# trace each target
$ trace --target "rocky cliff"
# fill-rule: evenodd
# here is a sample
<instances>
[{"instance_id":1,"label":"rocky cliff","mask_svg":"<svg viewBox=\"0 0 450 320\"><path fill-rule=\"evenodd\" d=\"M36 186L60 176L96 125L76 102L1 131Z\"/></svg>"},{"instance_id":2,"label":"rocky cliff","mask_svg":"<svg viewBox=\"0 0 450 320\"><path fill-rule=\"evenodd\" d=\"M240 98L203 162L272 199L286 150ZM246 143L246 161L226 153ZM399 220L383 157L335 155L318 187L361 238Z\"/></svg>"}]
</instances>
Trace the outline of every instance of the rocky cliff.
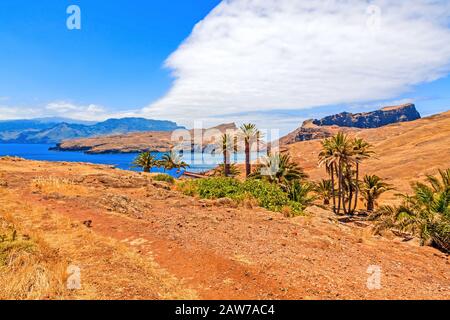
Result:
<instances>
[{"instance_id":1,"label":"rocky cliff","mask_svg":"<svg viewBox=\"0 0 450 320\"><path fill-rule=\"evenodd\" d=\"M320 126L331 126L336 125L342 127L371 128L376 128L394 123L412 121L420 119L421 117L414 104L406 104L404 105L387 107L371 112L353 114L353 113L344 112L339 114L326 117L320 120L313 120L313 124Z\"/></svg>"},{"instance_id":2,"label":"rocky cliff","mask_svg":"<svg viewBox=\"0 0 450 320\"><path fill-rule=\"evenodd\" d=\"M323 118L319 120L308 120L304 122L302 126L281 139L281 145L310 140L323 139L332 136L340 131L348 132L363 129L377 128L395 123L412 121L420 119L421 117L414 104L405 104L403 105L386 107L376 111L361 113L353 113L345 112Z\"/></svg>"}]
</instances>

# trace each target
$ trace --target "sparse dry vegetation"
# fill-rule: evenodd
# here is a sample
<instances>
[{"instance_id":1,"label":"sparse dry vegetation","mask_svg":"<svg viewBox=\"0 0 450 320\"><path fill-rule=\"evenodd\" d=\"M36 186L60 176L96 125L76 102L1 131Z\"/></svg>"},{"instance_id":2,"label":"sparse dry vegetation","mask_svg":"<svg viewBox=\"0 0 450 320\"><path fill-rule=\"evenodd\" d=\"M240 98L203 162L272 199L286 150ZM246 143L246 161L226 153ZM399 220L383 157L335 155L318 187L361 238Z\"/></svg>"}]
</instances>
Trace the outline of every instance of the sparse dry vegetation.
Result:
<instances>
[{"instance_id":1,"label":"sparse dry vegetation","mask_svg":"<svg viewBox=\"0 0 450 320\"><path fill-rule=\"evenodd\" d=\"M48 194L58 194L64 196L85 195L89 193L88 189L84 186L77 184L73 180L64 178L56 177L44 177L40 176L32 180L31 185L33 189L37 192Z\"/></svg>"}]
</instances>

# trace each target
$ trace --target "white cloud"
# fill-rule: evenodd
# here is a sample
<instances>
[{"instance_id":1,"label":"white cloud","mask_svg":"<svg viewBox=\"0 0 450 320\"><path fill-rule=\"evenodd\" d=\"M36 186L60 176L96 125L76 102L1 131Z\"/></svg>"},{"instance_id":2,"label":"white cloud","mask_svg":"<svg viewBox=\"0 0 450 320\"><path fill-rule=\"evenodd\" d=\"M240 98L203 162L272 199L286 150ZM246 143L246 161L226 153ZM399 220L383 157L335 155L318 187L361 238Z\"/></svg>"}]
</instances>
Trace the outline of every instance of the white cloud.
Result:
<instances>
[{"instance_id":1,"label":"white cloud","mask_svg":"<svg viewBox=\"0 0 450 320\"><path fill-rule=\"evenodd\" d=\"M202 21L196 25L191 35L166 61L166 66L172 70L175 80L172 88L165 97L142 110L143 114L151 118L172 119L188 125L193 118L221 122L216 116L236 113L261 111L265 112L276 109L302 109L325 105L365 103L387 99L393 99L411 89L414 85L435 80L447 74L450 69L450 32L449 28L450 6L449 1L429 0L376 0L371 2L358 0L229 0L221 3ZM266 122L272 121L270 115L265 115Z\"/></svg>"},{"instance_id":2,"label":"white cloud","mask_svg":"<svg viewBox=\"0 0 450 320\"><path fill-rule=\"evenodd\" d=\"M93 104L85 105L78 105L68 102L62 101L57 102L52 102L45 106L45 114L51 114L54 116L61 116L69 118L77 119L82 120L104 120L109 115L104 107Z\"/></svg>"},{"instance_id":3,"label":"white cloud","mask_svg":"<svg viewBox=\"0 0 450 320\"><path fill-rule=\"evenodd\" d=\"M80 105L65 101L55 101L43 106L30 107L18 106L0 106L0 119L27 119L41 117L61 117L74 119L91 121L96 120L100 121L116 115L109 112L104 107L93 104L85 105ZM124 112L123 114L117 114L118 117L127 116Z\"/></svg>"}]
</instances>

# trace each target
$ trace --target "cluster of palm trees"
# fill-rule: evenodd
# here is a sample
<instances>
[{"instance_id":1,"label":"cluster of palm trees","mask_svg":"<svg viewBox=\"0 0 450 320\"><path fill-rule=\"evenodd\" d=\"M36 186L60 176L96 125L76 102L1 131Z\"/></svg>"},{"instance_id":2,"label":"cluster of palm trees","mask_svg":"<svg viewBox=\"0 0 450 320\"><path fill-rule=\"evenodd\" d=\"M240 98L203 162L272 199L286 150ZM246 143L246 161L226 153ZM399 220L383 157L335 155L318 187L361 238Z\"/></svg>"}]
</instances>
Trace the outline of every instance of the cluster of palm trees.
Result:
<instances>
[{"instance_id":1,"label":"cluster of palm trees","mask_svg":"<svg viewBox=\"0 0 450 320\"><path fill-rule=\"evenodd\" d=\"M227 133L223 134L221 138L221 143L219 147L223 155L223 165L222 163L223 170L219 171L226 177L235 175L238 172L231 162L231 152L237 155L238 149L238 145L239 139L244 142L245 162L245 173L246 177L250 176L252 171L251 160L251 152L255 143L259 152L259 146L263 137L262 131L258 130L255 124L247 123L249 124L243 124L236 135L231 135Z\"/></svg>"},{"instance_id":2,"label":"cluster of palm trees","mask_svg":"<svg viewBox=\"0 0 450 320\"><path fill-rule=\"evenodd\" d=\"M155 157L151 152L147 151L139 154L133 162L133 167L138 168L142 168L145 173L150 172L152 168L163 168L168 171L175 169L179 172L183 169L189 168L189 165L183 161L179 153L172 151L168 153L164 154L160 160Z\"/></svg>"},{"instance_id":3,"label":"cluster of palm trees","mask_svg":"<svg viewBox=\"0 0 450 320\"><path fill-rule=\"evenodd\" d=\"M418 236L421 240L423 245L433 245L450 254L450 169L439 171L439 176L427 176L427 184L416 182L413 186L414 195L399 195L403 200L401 205L397 206L383 206L370 217L377 221L376 228L377 232L387 229L405 232L413 236Z\"/></svg>"},{"instance_id":4,"label":"cluster of palm trees","mask_svg":"<svg viewBox=\"0 0 450 320\"><path fill-rule=\"evenodd\" d=\"M337 214L343 213L349 215L355 214L360 194L366 202L368 212L374 210L375 201L385 192L391 188L377 176L365 176L360 182L360 166L363 161L371 157L374 153L370 144L364 140L359 138L351 139L343 132L339 132L338 134L330 138L325 139L322 143L322 150L319 155L319 165L325 167L330 179L322 181L317 187L317 192L323 195L324 203L329 204L332 200L333 211Z\"/></svg>"}]
</instances>

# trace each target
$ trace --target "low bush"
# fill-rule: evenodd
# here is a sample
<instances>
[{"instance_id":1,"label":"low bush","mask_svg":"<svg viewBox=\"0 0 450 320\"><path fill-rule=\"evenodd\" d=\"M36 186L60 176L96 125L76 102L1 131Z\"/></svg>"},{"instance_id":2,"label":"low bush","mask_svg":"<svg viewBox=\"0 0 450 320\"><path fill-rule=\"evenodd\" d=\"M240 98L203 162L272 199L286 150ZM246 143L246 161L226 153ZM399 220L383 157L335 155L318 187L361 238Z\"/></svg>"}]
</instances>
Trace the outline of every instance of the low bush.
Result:
<instances>
[{"instance_id":1,"label":"low bush","mask_svg":"<svg viewBox=\"0 0 450 320\"><path fill-rule=\"evenodd\" d=\"M282 212L283 208L289 207L294 216L303 213L304 206L300 203L291 201L288 194L275 184L262 180L248 179L244 183L232 178L218 177L211 178L185 181L178 184L178 189L186 195L193 196L198 196L204 199L210 199L229 198L237 202L242 203L247 202L251 199L255 199L259 206L275 212Z\"/></svg>"},{"instance_id":2,"label":"low bush","mask_svg":"<svg viewBox=\"0 0 450 320\"><path fill-rule=\"evenodd\" d=\"M158 174L151 178L155 181L166 182L170 184L174 184L175 183L175 179L171 176L167 174Z\"/></svg>"}]
</instances>

